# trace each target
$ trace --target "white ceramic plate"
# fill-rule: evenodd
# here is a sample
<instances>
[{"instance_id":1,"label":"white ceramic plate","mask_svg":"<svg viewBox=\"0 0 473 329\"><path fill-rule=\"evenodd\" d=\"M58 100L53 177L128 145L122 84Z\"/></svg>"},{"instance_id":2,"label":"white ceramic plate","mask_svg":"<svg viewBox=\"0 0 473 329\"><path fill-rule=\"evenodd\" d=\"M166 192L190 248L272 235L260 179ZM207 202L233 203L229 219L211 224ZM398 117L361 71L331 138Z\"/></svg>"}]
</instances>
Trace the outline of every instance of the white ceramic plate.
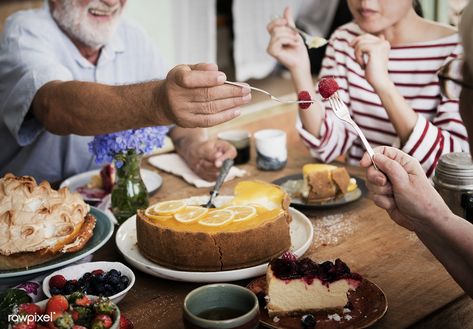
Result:
<instances>
[{"instance_id":1,"label":"white ceramic plate","mask_svg":"<svg viewBox=\"0 0 473 329\"><path fill-rule=\"evenodd\" d=\"M25 278L31 274L40 273L62 267L75 262L94 252L104 245L109 240L113 233L114 229L114 225L109 217L102 211L91 206L91 214L95 216L96 220L96 225L94 229L94 234L84 247L77 252L64 254L48 262L33 266L27 269L5 270L0 270L0 280L4 284L3 280L9 278Z\"/></svg>"},{"instance_id":2,"label":"white ceramic plate","mask_svg":"<svg viewBox=\"0 0 473 329\"><path fill-rule=\"evenodd\" d=\"M99 175L100 171L101 170L97 169L72 176L68 178L61 183L60 187L68 187L72 191L76 191L80 187L85 185L90 182L91 177L95 175ZM152 193L158 189L162 184L163 180L161 176L157 173L153 171L146 169L140 169L142 178L147 189L148 193Z\"/></svg>"},{"instance_id":3,"label":"white ceramic plate","mask_svg":"<svg viewBox=\"0 0 473 329\"><path fill-rule=\"evenodd\" d=\"M136 233L136 217L133 216L123 223L116 232L116 243L120 252L131 265L142 271L160 278L179 281L196 282L225 282L251 278L265 274L268 263L264 263L256 266L241 269L224 271L210 272L197 272L173 270L154 263L142 256L138 249ZM289 208L292 219L290 226L290 232L292 244L291 251L299 257L305 253L311 245L313 238L313 227L311 222L304 214L293 208Z\"/></svg>"}]
</instances>

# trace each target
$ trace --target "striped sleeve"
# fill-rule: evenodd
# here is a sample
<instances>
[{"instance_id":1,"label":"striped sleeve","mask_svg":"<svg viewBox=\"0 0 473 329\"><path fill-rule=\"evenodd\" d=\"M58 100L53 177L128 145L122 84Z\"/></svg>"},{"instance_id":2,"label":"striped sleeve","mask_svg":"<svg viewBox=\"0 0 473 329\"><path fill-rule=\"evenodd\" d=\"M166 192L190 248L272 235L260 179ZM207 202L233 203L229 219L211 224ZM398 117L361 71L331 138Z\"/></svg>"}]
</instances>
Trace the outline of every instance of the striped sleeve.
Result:
<instances>
[{"instance_id":1,"label":"striped sleeve","mask_svg":"<svg viewBox=\"0 0 473 329\"><path fill-rule=\"evenodd\" d=\"M422 113L419 113L418 119L412 133L402 149L407 153L419 160L428 177L432 176L439 159L442 154L453 152L461 152L469 150L467 132L460 115L459 110L459 101L448 99L440 94L440 100L435 110L435 115L428 120ZM459 56L463 51L462 47L459 43L441 65L445 65L450 60Z\"/></svg>"},{"instance_id":2,"label":"striped sleeve","mask_svg":"<svg viewBox=\"0 0 473 329\"><path fill-rule=\"evenodd\" d=\"M350 147L357 136L352 127L337 118L331 109L328 102L324 102L325 108L325 113L324 120L321 126L320 134L320 138L317 138L309 132L305 130L299 118L297 119L296 126L303 142L310 150L312 156L324 162L330 162L334 160L339 156L347 152ZM346 77L345 66L339 64L346 61L346 55L336 51L334 45L337 40L336 34L334 34L327 47L326 53L322 63L322 68L320 74L320 78L329 77L334 78L337 82L340 88L338 92L342 100L350 107L350 100L348 92L348 86Z\"/></svg>"},{"instance_id":3,"label":"striped sleeve","mask_svg":"<svg viewBox=\"0 0 473 329\"><path fill-rule=\"evenodd\" d=\"M436 115L432 121L428 121L420 114L413 130L402 150L419 160L428 177L432 176L436 167L438 160L442 154L453 152L464 152L469 150L467 133L458 111L458 101L442 100L441 105L438 107Z\"/></svg>"}]
</instances>

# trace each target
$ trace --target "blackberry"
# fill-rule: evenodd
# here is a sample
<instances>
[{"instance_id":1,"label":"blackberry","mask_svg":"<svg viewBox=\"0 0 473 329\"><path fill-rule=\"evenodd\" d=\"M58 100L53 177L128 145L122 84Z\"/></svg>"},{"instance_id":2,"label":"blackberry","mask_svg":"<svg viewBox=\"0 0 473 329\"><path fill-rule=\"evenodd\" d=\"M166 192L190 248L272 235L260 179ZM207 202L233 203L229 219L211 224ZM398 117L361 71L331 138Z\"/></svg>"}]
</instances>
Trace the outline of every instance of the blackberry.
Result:
<instances>
[{"instance_id":1,"label":"blackberry","mask_svg":"<svg viewBox=\"0 0 473 329\"><path fill-rule=\"evenodd\" d=\"M302 327L305 329L310 329L315 328L316 324L316 320L314 316L312 314L308 314L303 316L302 315L301 321Z\"/></svg>"}]
</instances>

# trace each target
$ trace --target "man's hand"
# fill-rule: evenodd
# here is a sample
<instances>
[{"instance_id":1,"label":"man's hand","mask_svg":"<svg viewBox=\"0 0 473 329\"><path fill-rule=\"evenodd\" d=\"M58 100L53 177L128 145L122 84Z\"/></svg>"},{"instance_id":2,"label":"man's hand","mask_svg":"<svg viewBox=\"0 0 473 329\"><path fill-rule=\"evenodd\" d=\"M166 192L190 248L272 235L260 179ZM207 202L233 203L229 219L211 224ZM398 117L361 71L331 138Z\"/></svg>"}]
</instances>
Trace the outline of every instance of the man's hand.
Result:
<instances>
[{"instance_id":1,"label":"man's hand","mask_svg":"<svg viewBox=\"0 0 473 329\"><path fill-rule=\"evenodd\" d=\"M295 26L294 21L290 7L287 7L284 12L284 17L272 20L267 26L267 29L270 34L270 41L267 48L267 52L291 71L310 71L310 63L306 47L302 38L298 33L288 27L288 25Z\"/></svg>"},{"instance_id":2,"label":"man's hand","mask_svg":"<svg viewBox=\"0 0 473 329\"><path fill-rule=\"evenodd\" d=\"M164 111L164 118L166 122L161 124L169 124L174 123L181 127L207 127L216 125L230 120L240 115L240 110L236 107L248 103L251 99L250 89L246 87L238 87L224 84L226 77L224 73L218 71L218 67L214 64L197 64L195 65L178 65L169 72L166 79L158 90L157 107Z\"/></svg>"},{"instance_id":3,"label":"man's hand","mask_svg":"<svg viewBox=\"0 0 473 329\"><path fill-rule=\"evenodd\" d=\"M360 163L361 166L366 168L367 186L370 193L370 198L380 207L386 210L392 219L400 225L410 230L414 230L421 225L425 225L429 219L450 212L446 204L430 183L418 161L412 157L395 148L383 146L375 149L375 153L374 160L380 171L376 170L373 166L369 157L366 152Z\"/></svg>"},{"instance_id":4,"label":"man's hand","mask_svg":"<svg viewBox=\"0 0 473 329\"><path fill-rule=\"evenodd\" d=\"M352 40L351 45L354 49L356 61L365 71L365 77L374 89L378 89L392 83L388 73L388 68L390 44L383 36L378 37L371 34L364 34L357 37Z\"/></svg>"},{"instance_id":5,"label":"man's hand","mask_svg":"<svg viewBox=\"0 0 473 329\"><path fill-rule=\"evenodd\" d=\"M209 181L214 181L217 177L221 166L224 160L229 158L233 159L237 156L237 152L234 146L224 141L218 140L207 140L205 141L197 141L189 145L187 155L185 159L191 169L202 178Z\"/></svg>"}]
</instances>

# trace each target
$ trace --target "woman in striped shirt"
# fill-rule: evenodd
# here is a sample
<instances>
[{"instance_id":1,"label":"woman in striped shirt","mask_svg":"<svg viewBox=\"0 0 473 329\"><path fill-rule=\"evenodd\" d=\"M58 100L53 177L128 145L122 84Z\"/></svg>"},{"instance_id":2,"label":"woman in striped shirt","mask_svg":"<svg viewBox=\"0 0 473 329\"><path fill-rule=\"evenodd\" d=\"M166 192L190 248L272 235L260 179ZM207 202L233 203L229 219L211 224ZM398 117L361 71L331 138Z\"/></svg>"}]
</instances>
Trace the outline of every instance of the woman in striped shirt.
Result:
<instances>
[{"instance_id":1,"label":"woman in striped shirt","mask_svg":"<svg viewBox=\"0 0 473 329\"><path fill-rule=\"evenodd\" d=\"M355 21L338 28L330 39L319 77L334 77L340 86L339 95L349 108L353 119L359 126L372 146L388 145L397 147L418 159L427 175L432 175L439 158L443 153L466 151L468 147L466 130L458 112L458 101L445 98L440 93L437 72L447 61L460 55L462 51L458 35L454 29L422 18L415 13L411 0L373 0L369 1L347 0ZM317 101L307 110L299 110L298 130L304 142L310 149L313 156L327 163L348 151L347 160L349 164L358 164L364 152L362 144L354 130L336 117L329 107ZM289 69L297 91L306 90L315 98L308 54L301 37L286 26L295 24L289 7L285 9L284 16L271 22L267 27L272 37L267 51Z\"/></svg>"}]
</instances>

